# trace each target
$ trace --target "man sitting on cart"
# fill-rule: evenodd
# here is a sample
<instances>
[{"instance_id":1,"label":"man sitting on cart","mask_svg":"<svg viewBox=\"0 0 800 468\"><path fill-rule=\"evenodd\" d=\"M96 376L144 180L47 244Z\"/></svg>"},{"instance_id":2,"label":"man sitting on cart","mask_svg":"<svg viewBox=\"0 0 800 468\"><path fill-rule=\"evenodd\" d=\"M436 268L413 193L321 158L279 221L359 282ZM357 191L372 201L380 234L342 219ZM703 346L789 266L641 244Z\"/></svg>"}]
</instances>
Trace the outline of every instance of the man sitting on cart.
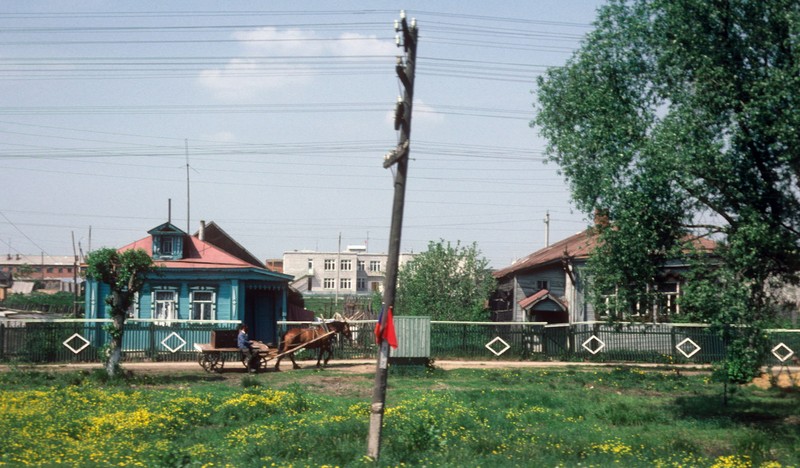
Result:
<instances>
[{"instance_id":1,"label":"man sitting on cart","mask_svg":"<svg viewBox=\"0 0 800 468\"><path fill-rule=\"evenodd\" d=\"M252 366L255 362L254 357L256 357L257 353L253 348L253 341L250 340L247 331L247 325L243 323L239 325L238 329L239 331L237 339L237 345L240 351L243 355L247 366L248 372L255 373L257 369Z\"/></svg>"}]
</instances>

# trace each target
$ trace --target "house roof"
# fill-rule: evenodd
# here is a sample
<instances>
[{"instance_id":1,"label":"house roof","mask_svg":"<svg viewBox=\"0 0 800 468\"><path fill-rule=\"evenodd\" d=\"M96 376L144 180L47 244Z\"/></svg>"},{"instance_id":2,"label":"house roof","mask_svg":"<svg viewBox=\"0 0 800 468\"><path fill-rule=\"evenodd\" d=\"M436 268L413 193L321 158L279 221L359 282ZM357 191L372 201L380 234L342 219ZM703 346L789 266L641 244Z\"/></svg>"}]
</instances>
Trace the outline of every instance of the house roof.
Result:
<instances>
[{"instance_id":1,"label":"house roof","mask_svg":"<svg viewBox=\"0 0 800 468\"><path fill-rule=\"evenodd\" d=\"M235 240L213 221L204 226L203 231L203 235L204 241L215 246L224 251L229 253L242 260L248 262L251 266L255 266L261 268L265 268L265 265L255 256ZM194 234L194 238L199 238L199 231Z\"/></svg>"},{"instance_id":2,"label":"house roof","mask_svg":"<svg viewBox=\"0 0 800 468\"><path fill-rule=\"evenodd\" d=\"M546 300L549 300L554 302L560 307L564 310L566 310L565 305L557 298L551 295L547 289L542 289L536 293L518 302L520 306L523 310L527 310L533 308L537 304Z\"/></svg>"},{"instance_id":3,"label":"house roof","mask_svg":"<svg viewBox=\"0 0 800 468\"><path fill-rule=\"evenodd\" d=\"M590 228L557 242L550 246L537 251L517 261L510 266L495 271L494 276L499 279L517 272L553 264L560 261L565 256L577 259L587 259L589 255L597 246L597 239L594 228ZM687 236L684 240L685 244L693 246L700 251L711 252L716 248L716 242L705 237Z\"/></svg>"},{"instance_id":4,"label":"house roof","mask_svg":"<svg viewBox=\"0 0 800 468\"><path fill-rule=\"evenodd\" d=\"M561 260L565 255L570 257L583 259L588 258L589 254L596 246L596 238L592 233L592 229L587 229L535 252L517 261L510 266L498 270L493 274L497 278L502 278L516 272L562 261Z\"/></svg>"},{"instance_id":5,"label":"house roof","mask_svg":"<svg viewBox=\"0 0 800 468\"><path fill-rule=\"evenodd\" d=\"M174 268L251 268L256 266L241 259L207 242L201 241L197 237L186 236L187 241L184 247L184 258L177 260L159 260L155 263L161 267ZM152 236L148 236L118 249L120 252L138 248L143 250L152 256L152 244L153 240Z\"/></svg>"}]
</instances>

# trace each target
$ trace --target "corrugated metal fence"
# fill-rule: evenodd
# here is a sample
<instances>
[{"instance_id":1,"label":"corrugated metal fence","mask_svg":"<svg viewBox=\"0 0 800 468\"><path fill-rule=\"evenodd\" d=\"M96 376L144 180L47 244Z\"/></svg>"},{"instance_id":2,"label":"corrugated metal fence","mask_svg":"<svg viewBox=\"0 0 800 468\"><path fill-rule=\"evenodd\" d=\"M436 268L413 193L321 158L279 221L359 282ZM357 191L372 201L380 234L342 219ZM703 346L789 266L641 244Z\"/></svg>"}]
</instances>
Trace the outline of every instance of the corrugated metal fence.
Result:
<instances>
[{"instance_id":1,"label":"corrugated metal fence","mask_svg":"<svg viewBox=\"0 0 800 468\"><path fill-rule=\"evenodd\" d=\"M433 359L594 361L615 361L665 363L709 363L721 360L725 354L725 346L720 333L704 325L690 324L623 324L614 326L601 322L555 325L539 323L457 322L428 321L428 331L415 328L413 319L403 323L404 317L396 317L398 339L406 348L397 350L393 355L404 356L424 348ZM105 327L111 322L107 320L66 319L49 321L37 320L20 321L0 320L0 361L35 362L99 362L108 337ZM126 323L123 345L125 361L188 361L197 359L194 343L209 343L211 330L236 328L237 321L174 321L168 322L130 319ZM337 339L334 352L336 359L375 358L377 351L373 332L376 321L351 321L352 341ZM791 361L787 356L800 354L800 330L769 330L770 346L777 356L770 354L768 364L775 365ZM312 322L279 322L280 331L299 326L311 326ZM299 359L316 357L311 350L298 353Z\"/></svg>"}]
</instances>

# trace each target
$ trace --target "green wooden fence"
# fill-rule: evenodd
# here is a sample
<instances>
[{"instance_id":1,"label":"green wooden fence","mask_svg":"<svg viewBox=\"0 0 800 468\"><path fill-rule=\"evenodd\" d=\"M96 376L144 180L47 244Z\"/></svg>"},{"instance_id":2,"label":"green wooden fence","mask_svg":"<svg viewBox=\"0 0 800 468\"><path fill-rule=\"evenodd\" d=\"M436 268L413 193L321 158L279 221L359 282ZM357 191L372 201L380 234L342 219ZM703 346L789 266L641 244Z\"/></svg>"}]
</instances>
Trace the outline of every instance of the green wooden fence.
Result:
<instances>
[{"instance_id":1,"label":"green wooden fence","mask_svg":"<svg viewBox=\"0 0 800 468\"><path fill-rule=\"evenodd\" d=\"M689 324L619 324L614 326L601 322L555 325L542 323L444 322L432 321L430 325L429 347L431 359L592 361L604 362L691 363L705 364L719 361L725 357L725 345L719 332L705 325ZM110 320L67 319L63 320L0 320L0 361L35 363L100 362L108 336L105 328ZM193 361L198 358L194 343L209 343L211 330L236 328L237 321L176 321L166 322L130 319L126 323L123 341L123 361ZM373 321L351 321L352 341L338 338L334 345L334 359L371 359L377 356ZM791 355L800 354L800 330L768 330L771 351L767 365L792 364ZM313 326L311 322L279 322L279 329L283 331L290 327ZM298 359L316 359L315 351L309 350L298 353Z\"/></svg>"}]
</instances>

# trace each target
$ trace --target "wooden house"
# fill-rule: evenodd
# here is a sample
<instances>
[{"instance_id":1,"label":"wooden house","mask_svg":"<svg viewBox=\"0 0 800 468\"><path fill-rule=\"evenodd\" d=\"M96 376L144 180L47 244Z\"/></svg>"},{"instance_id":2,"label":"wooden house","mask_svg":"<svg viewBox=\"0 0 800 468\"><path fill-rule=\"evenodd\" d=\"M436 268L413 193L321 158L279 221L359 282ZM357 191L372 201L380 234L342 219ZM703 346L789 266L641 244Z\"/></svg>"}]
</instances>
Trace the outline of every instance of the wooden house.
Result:
<instances>
[{"instance_id":1,"label":"wooden house","mask_svg":"<svg viewBox=\"0 0 800 468\"><path fill-rule=\"evenodd\" d=\"M158 272L149 276L129 313L130 318L158 320L167 325L171 321L194 321L211 323L224 320L240 321L248 324L251 338L267 342L277 342L277 321L287 319L288 284L293 277L269 270L219 227L212 223L208 227L203 222L199 231L191 236L168 222L149 230L148 236L120 248L119 251L143 248L160 268ZM108 318L107 307L104 300L109 291L108 286L88 279L86 290L86 318Z\"/></svg>"},{"instance_id":2,"label":"wooden house","mask_svg":"<svg viewBox=\"0 0 800 468\"><path fill-rule=\"evenodd\" d=\"M572 323L606 319L606 311L595 311L588 298L585 266L589 256L596 246L597 238L593 227L585 230L524 257L511 265L493 272L498 284L492 299L491 307L496 321ZM652 290L658 293L661 299L658 306L635 312L642 320L650 322L669 321L671 316L680 312L677 299L681 292L682 274L688 266L682 259L671 259L664 264ZM710 252L715 248L714 242L706 239L691 239L691 244Z\"/></svg>"}]
</instances>

